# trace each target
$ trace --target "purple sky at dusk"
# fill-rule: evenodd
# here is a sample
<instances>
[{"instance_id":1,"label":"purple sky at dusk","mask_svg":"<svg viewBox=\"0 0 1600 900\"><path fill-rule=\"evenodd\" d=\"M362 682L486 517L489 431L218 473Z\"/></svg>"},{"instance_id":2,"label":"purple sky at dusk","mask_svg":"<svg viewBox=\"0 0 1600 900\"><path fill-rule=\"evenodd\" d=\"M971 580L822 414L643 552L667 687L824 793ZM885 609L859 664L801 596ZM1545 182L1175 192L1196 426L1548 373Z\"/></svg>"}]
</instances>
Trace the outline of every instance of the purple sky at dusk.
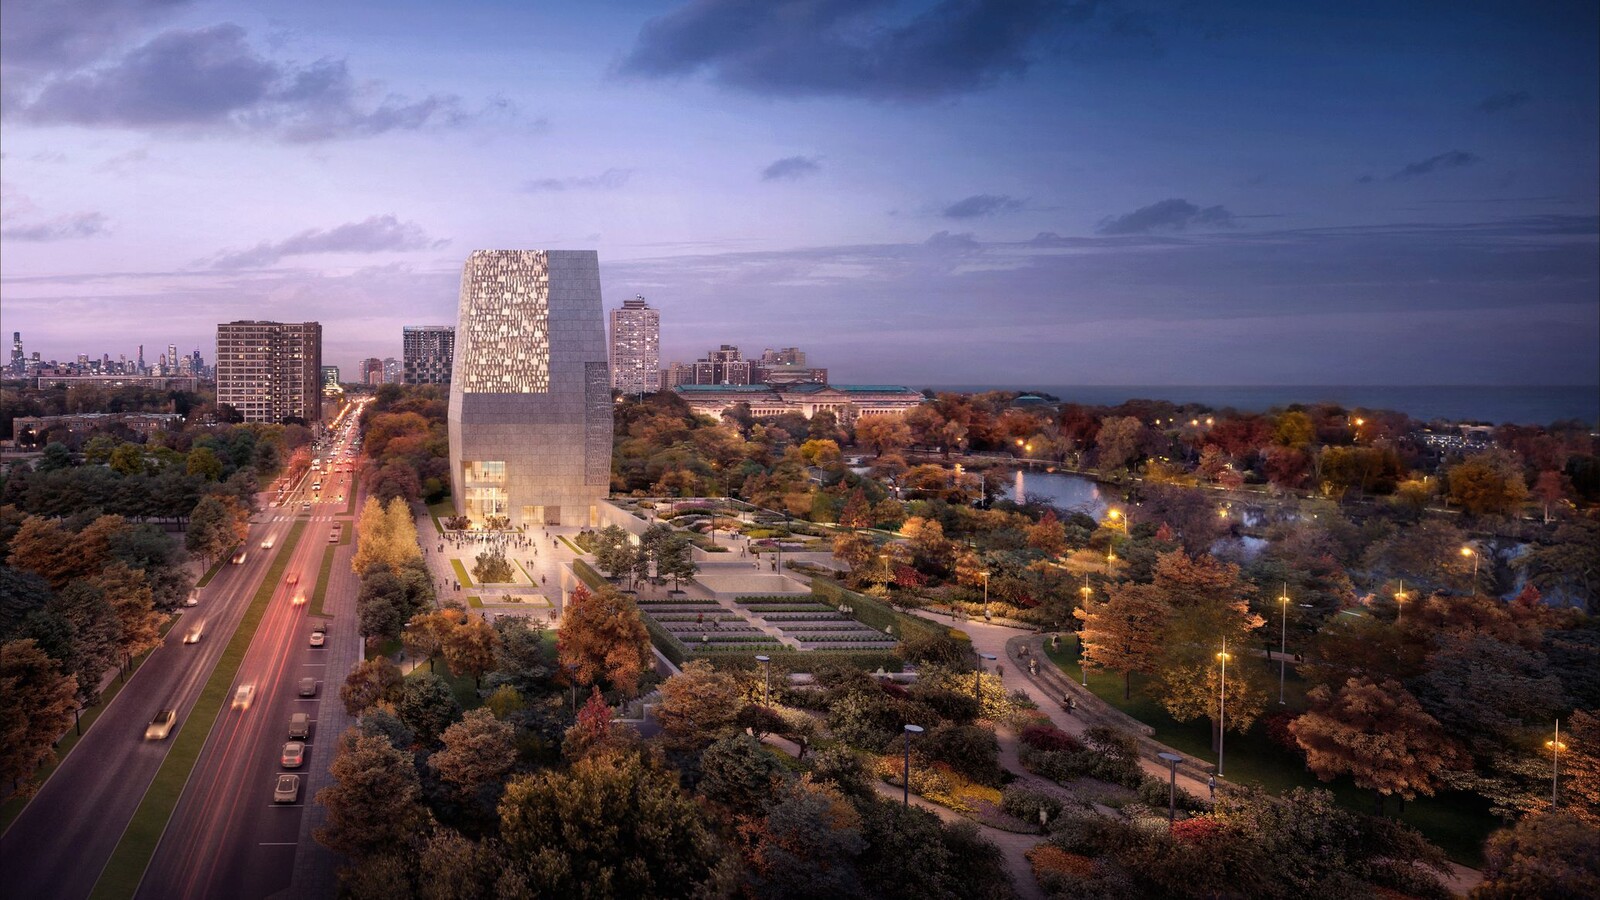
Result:
<instances>
[{"instance_id":1,"label":"purple sky at dusk","mask_svg":"<svg viewBox=\"0 0 1600 900\"><path fill-rule=\"evenodd\" d=\"M1600 6L1579 2L1046 3L1029 0L707 0L592 4L220 2L177 0L6 0L0 31L0 324L48 359L199 349L212 360L216 322L245 318L323 322L325 362L351 368L363 356L399 356L402 325L453 323L461 262L473 248L597 248L608 308L640 293L663 312L663 359L690 360L714 345L801 346L840 380L913 384L1598 384L1600 371Z\"/></svg>"}]
</instances>

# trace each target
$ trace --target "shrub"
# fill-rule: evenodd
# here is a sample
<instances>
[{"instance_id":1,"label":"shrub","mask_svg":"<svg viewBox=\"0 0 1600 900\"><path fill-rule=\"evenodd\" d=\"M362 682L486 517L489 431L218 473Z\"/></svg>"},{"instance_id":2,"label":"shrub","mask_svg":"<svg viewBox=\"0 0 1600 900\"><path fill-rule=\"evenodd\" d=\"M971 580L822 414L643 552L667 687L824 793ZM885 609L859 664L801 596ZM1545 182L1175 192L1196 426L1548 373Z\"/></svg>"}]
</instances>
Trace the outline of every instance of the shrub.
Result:
<instances>
[{"instance_id":1,"label":"shrub","mask_svg":"<svg viewBox=\"0 0 1600 900\"><path fill-rule=\"evenodd\" d=\"M1063 805L1059 798L1021 784L1012 784L1002 791L1001 808L1009 814L1027 822L1034 823L1039 821L1039 812L1042 808L1052 822L1062 813Z\"/></svg>"},{"instance_id":2,"label":"shrub","mask_svg":"<svg viewBox=\"0 0 1600 900\"><path fill-rule=\"evenodd\" d=\"M998 744L993 733L976 725L942 724L927 732L919 743L918 753L928 759L945 764L972 781L992 786L1000 783L1002 771L998 761Z\"/></svg>"},{"instance_id":3,"label":"shrub","mask_svg":"<svg viewBox=\"0 0 1600 900\"><path fill-rule=\"evenodd\" d=\"M1190 812L1198 811L1207 807L1203 802L1182 788L1176 788L1175 797L1170 793L1172 786L1169 781L1157 778L1145 778L1138 787L1138 795L1141 802L1156 809L1166 808L1173 801L1178 809Z\"/></svg>"},{"instance_id":4,"label":"shrub","mask_svg":"<svg viewBox=\"0 0 1600 900\"><path fill-rule=\"evenodd\" d=\"M1226 828L1221 821L1210 817L1197 817L1174 823L1170 832L1173 839L1181 843L1193 845L1202 845L1221 835Z\"/></svg>"},{"instance_id":5,"label":"shrub","mask_svg":"<svg viewBox=\"0 0 1600 900\"><path fill-rule=\"evenodd\" d=\"M1020 738L1023 743L1040 750L1067 752L1082 750L1083 746L1076 738L1052 725L1029 725L1022 730Z\"/></svg>"}]
</instances>

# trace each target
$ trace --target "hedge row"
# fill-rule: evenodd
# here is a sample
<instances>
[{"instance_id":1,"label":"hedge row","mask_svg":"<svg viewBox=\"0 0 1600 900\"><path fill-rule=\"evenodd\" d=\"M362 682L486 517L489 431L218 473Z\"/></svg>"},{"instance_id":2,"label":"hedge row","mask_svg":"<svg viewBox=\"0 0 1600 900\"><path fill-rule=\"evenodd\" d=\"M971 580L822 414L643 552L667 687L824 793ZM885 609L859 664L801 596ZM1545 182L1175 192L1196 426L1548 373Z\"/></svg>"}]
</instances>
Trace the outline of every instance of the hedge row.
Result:
<instances>
[{"instance_id":1,"label":"hedge row","mask_svg":"<svg viewBox=\"0 0 1600 900\"><path fill-rule=\"evenodd\" d=\"M895 626L895 633L902 638L915 638L930 639L947 635L950 629L920 618L900 613L877 599L850 590L830 578L815 575L812 580L812 592L836 607L847 602L853 609L854 618L884 633L891 625Z\"/></svg>"},{"instance_id":2,"label":"hedge row","mask_svg":"<svg viewBox=\"0 0 1600 900\"><path fill-rule=\"evenodd\" d=\"M785 648L761 653L769 656L774 673L812 672L817 665L844 665L870 672L882 668L890 672L902 671L904 663L890 650L829 650L801 651ZM747 653L725 652L716 654L715 664L718 669L741 670L755 670L763 665L754 659L756 652Z\"/></svg>"}]
</instances>

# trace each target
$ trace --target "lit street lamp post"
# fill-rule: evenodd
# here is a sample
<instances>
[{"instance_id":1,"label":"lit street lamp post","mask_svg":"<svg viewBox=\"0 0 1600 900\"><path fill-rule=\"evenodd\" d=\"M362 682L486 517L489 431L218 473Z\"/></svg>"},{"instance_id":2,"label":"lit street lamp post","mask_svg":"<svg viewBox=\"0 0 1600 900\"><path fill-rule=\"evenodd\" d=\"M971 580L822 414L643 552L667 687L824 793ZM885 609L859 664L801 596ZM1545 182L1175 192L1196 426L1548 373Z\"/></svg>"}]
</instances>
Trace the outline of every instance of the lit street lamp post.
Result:
<instances>
[{"instance_id":1,"label":"lit street lamp post","mask_svg":"<svg viewBox=\"0 0 1600 900\"><path fill-rule=\"evenodd\" d=\"M909 743L912 735L922 733L924 729L920 726L913 724L905 724L904 729L904 759L903 782L903 806L909 806L909 772L910 766Z\"/></svg>"},{"instance_id":2,"label":"lit street lamp post","mask_svg":"<svg viewBox=\"0 0 1600 900\"><path fill-rule=\"evenodd\" d=\"M1287 586L1285 581L1283 595L1279 598L1282 609L1282 620L1280 644L1280 690L1279 705L1286 705L1284 693L1286 665L1286 621L1289 598L1287 594Z\"/></svg>"},{"instance_id":3,"label":"lit street lamp post","mask_svg":"<svg viewBox=\"0 0 1600 900\"><path fill-rule=\"evenodd\" d=\"M1223 776L1225 733L1225 701L1226 679L1226 666L1229 656L1226 650L1226 640L1224 637L1222 653L1216 654L1221 662L1221 673L1219 693L1218 746L1218 759L1217 776Z\"/></svg>"},{"instance_id":4,"label":"lit street lamp post","mask_svg":"<svg viewBox=\"0 0 1600 900\"><path fill-rule=\"evenodd\" d=\"M770 707L770 657L766 655L758 655L754 658L765 666L765 676L763 700L763 705Z\"/></svg>"},{"instance_id":5,"label":"lit street lamp post","mask_svg":"<svg viewBox=\"0 0 1600 900\"><path fill-rule=\"evenodd\" d=\"M1559 740L1559 719L1556 719L1555 739L1546 742L1546 747L1552 751L1553 755L1552 782L1552 795L1551 808L1555 810L1558 800L1559 770L1559 756L1566 746Z\"/></svg>"},{"instance_id":6,"label":"lit street lamp post","mask_svg":"<svg viewBox=\"0 0 1600 900\"><path fill-rule=\"evenodd\" d=\"M1087 687L1086 647L1083 637L1083 632L1080 628L1078 640L1078 649L1083 686ZM1084 584L1080 591L1083 596L1083 604L1086 626L1089 613L1089 606L1092 595L1092 590L1089 585L1087 572L1084 576Z\"/></svg>"},{"instance_id":7,"label":"lit street lamp post","mask_svg":"<svg viewBox=\"0 0 1600 900\"><path fill-rule=\"evenodd\" d=\"M1479 555L1469 546L1463 546L1460 551L1462 556L1467 557L1471 557L1473 561L1473 569L1471 585L1471 589L1475 594L1477 590L1477 582Z\"/></svg>"},{"instance_id":8,"label":"lit street lamp post","mask_svg":"<svg viewBox=\"0 0 1600 900\"><path fill-rule=\"evenodd\" d=\"M980 573L983 578L983 613L987 622L989 616L988 586L990 574L989 570L985 570Z\"/></svg>"},{"instance_id":9,"label":"lit street lamp post","mask_svg":"<svg viewBox=\"0 0 1600 900\"><path fill-rule=\"evenodd\" d=\"M974 692L975 699L978 703L978 714L981 718L982 713L981 702L982 698L981 693L981 675L984 673L983 660L995 661L998 657L994 654L978 653L979 659L975 673Z\"/></svg>"},{"instance_id":10,"label":"lit street lamp post","mask_svg":"<svg viewBox=\"0 0 1600 900\"><path fill-rule=\"evenodd\" d=\"M1178 754L1167 752L1160 752L1157 757L1169 764L1169 829L1175 820L1175 776L1176 766L1184 758Z\"/></svg>"},{"instance_id":11,"label":"lit street lamp post","mask_svg":"<svg viewBox=\"0 0 1600 900\"><path fill-rule=\"evenodd\" d=\"M1399 588L1394 596L1397 606L1397 612L1396 625L1399 622L1403 613L1403 604L1407 598L1404 591L1403 580L1399 581Z\"/></svg>"}]
</instances>

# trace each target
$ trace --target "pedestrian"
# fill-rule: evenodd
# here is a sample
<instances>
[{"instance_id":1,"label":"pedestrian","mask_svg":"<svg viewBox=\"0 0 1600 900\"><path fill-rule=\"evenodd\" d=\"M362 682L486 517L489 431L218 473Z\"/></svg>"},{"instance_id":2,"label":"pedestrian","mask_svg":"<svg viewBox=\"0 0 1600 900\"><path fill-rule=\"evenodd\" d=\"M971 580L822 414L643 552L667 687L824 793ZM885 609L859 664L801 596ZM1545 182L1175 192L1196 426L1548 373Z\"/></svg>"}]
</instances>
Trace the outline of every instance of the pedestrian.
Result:
<instances>
[{"instance_id":1,"label":"pedestrian","mask_svg":"<svg viewBox=\"0 0 1600 900\"><path fill-rule=\"evenodd\" d=\"M1029 663L1030 673L1034 676L1038 676L1038 662L1036 658L1030 658Z\"/></svg>"},{"instance_id":2,"label":"pedestrian","mask_svg":"<svg viewBox=\"0 0 1600 900\"><path fill-rule=\"evenodd\" d=\"M697 613L697 624L703 624L704 618L704 613Z\"/></svg>"},{"instance_id":3,"label":"pedestrian","mask_svg":"<svg viewBox=\"0 0 1600 900\"><path fill-rule=\"evenodd\" d=\"M1076 698L1069 695L1067 699L1067 710L1070 715L1075 715L1075 713L1077 706L1075 699Z\"/></svg>"},{"instance_id":4,"label":"pedestrian","mask_svg":"<svg viewBox=\"0 0 1600 900\"><path fill-rule=\"evenodd\" d=\"M1004 669L1003 665L996 665L996 673L997 677L1003 679Z\"/></svg>"},{"instance_id":5,"label":"pedestrian","mask_svg":"<svg viewBox=\"0 0 1600 900\"><path fill-rule=\"evenodd\" d=\"M1215 800L1216 778L1213 774L1208 780L1208 788L1211 799Z\"/></svg>"}]
</instances>

